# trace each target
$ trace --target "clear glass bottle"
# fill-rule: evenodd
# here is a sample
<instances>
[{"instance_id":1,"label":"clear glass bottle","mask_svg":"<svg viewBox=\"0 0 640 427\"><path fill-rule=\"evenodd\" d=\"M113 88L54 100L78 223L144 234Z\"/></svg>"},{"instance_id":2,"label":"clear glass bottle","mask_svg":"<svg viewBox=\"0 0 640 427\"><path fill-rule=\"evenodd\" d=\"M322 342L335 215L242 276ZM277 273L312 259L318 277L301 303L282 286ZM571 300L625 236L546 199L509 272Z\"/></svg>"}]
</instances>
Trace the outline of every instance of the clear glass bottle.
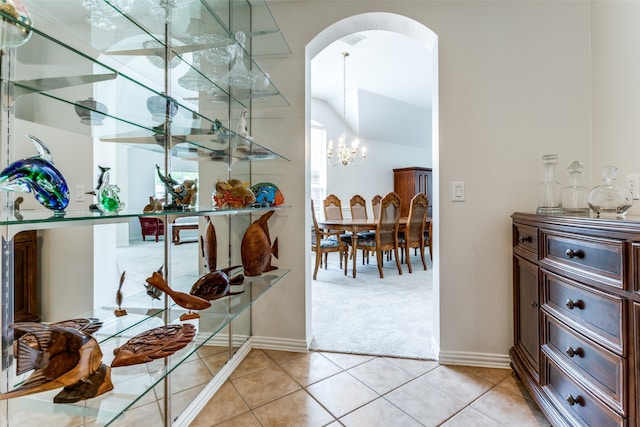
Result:
<instances>
[{"instance_id":1,"label":"clear glass bottle","mask_svg":"<svg viewBox=\"0 0 640 427\"><path fill-rule=\"evenodd\" d=\"M565 212L562 206L562 190L561 185L556 179L555 170L558 162L557 160L558 156L555 154L542 155L542 159L544 168L544 179L539 185L539 197L537 211L538 214L561 214Z\"/></svg>"},{"instance_id":2,"label":"clear glass bottle","mask_svg":"<svg viewBox=\"0 0 640 427\"><path fill-rule=\"evenodd\" d=\"M588 191L587 187L581 185L581 178L582 170L584 167L582 163L578 161L573 161L568 167L571 182L570 186L564 188L562 198L562 205L565 211L565 213L575 215L584 215L589 214L590 211L588 203Z\"/></svg>"},{"instance_id":3,"label":"clear glass bottle","mask_svg":"<svg viewBox=\"0 0 640 427\"><path fill-rule=\"evenodd\" d=\"M621 216L625 214L628 209L632 206L633 198L631 192L627 189L615 183L615 179L617 171L617 167L613 166L605 166L602 168L603 184L595 187L590 191L588 205L598 216Z\"/></svg>"}]
</instances>

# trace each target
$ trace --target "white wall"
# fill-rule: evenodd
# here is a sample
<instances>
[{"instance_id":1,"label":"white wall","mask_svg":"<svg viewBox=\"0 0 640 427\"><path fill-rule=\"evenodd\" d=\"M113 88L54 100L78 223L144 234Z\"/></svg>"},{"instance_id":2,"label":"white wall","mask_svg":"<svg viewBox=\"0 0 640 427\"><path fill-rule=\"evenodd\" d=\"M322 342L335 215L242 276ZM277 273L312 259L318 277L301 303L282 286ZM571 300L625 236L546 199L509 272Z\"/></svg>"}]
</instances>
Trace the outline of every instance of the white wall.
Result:
<instances>
[{"instance_id":1,"label":"white wall","mask_svg":"<svg viewBox=\"0 0 640 427\"><path fill-rule=\"evenodd\" d=\"M347 215L349 211L348 204L349 199L355 194L361 194L368 203L368 212L372 217L370 202L374 195L379 194L383 196L394 189L393 178L393 169L414 166L431 167L431 144L424 140L422 147L412 145L400 144L390 141L360 138L361 142L367 149L367 156L363 164L355 166L327 166L327 194L336 194L343 202L343 209ZM327 128L327 139L333 139L335 145L342 130L342 120L326 102L315 99L311 99L312 119L322 124Z\"/></svg>"},{"instance_id":2,"label":"white wall","mask_svg":"<svg viewBox=\"0 0 640 427\"><path fill-rule=\"evenodd\" d=\"M640 14L640 2L618 1L594 1L591 8L592 26L592 58L591 62L593 75L593 156L592 185L599 185L601 181L601 167L609 164L618 166L617 183L624 186L626 174L640 174L640 128L637 123L640 109L640 28L637 24L637 18ZM638 215L640 211L640 201L636 200L628 214Z\"/></svg>"},{"instance_id":3,"label":"white wall","mask_svg":"<svg viewBox=\"0 0 640 427\"><path fill-rule=\"evenodd\" d=\"M275 83L291 104L290 108L269 112L271 116L283 115L278 128L272 131L266 142L292 161L278 171L284 181L283 190L291 209L281 217L286 223L287 233L279 232L282 263L294 270L258 304L254 319L254 335L306 340L305 310L309 309L303 285L310 278L303 271L306 248L304 239L308 176L304 181L306 150L304 142L305 114L305 46L325 28L344 18L366 12L392 12L413 18L434 31L439 37L440 114L438 159L433 161L440 173L439 234L435 260L440 270L440 355L445 360L458 361L470 356L506 363L506 355L512 343L511 236L510 213L520 210L530 211L536 208L535 189L542 176L540 156L548 152L557 153L566 164L578 156L590 166L591 146L590 16L588 2L398 1L270 1L270 7L293 52L289 57L262 61ZM466 203L453 203L448 200L451 181L466 181ZM274 228L281 229L278 218Z\"/></svg>"}]
</instances>

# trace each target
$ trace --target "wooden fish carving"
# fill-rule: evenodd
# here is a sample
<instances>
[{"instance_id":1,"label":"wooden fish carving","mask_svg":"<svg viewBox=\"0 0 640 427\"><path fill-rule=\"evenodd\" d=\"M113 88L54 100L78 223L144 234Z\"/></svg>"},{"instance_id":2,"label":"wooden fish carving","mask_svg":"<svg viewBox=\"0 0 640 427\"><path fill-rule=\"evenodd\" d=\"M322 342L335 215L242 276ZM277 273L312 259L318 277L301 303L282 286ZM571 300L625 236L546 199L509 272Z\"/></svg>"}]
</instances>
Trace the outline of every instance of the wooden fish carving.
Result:
<instances>
[{"instance_id":1,"label":"wooden fish carving","mask_svg":"<svg viewBox=\"0 0 640 427\"><path fill-rule=\"evenodd\" d=\"M114 388L111 379L111 368L105 364L101 364L98 370L92 374L86 379L84 379L72 385L64 387L64 389L54 397L54 403L73 403L100 395Z\"/></svg>"},{"instance_id":2,"label":"wooden fish carving","mask_svg":"<svg viewBox=\"0 0 640 427\"><path fill-rule=\"evenodd\" d=\"M243 237L241 245L241 256L245 276L257 276L265 272L277 269L271 265L271 255L278 257L278 248L277 237L272 247L269 233L267 221L273 215L275 211L269 211L251 224L247 229Z\"/></svg>"},{"instance_id":3,"label":"wooden fish carving","mask_svg":"<svg viewBox=\"0 0 640 427\"><path fill-rule=\"evenodd\" d=\"M234 295L244 292L230 292L230 286L243 284L244 278L244 274L237 274L233 275L230 273L234 270L242 268L242 266L234 266L219 270L210 272L199 278L191 288L190 294L195 295L210 301L222 298L222 297Z\"/></svg>"},{"instance_id":4,"label":"wooden fish carving","mask_svg":"<svg viewBox=\"0 0 640 427\"><path fill-rule=\"evenodd\" d=\"M38 323L25 322L11 325L18 340L18 344L16 354L18 375L33 369L34 371L27 380L14 390L0 394L0 400L7 399L69 386L86 381L101 368L102 353L98 343L91 335L80 330ZM93 392L94 396L86 396L82 398L93 397L113 389L110 378L107 374L103 379L103 383Z\"/></svg>"},{"instance_id":5,"label":"wooden fish carving","mask_svg":"<svg viewBox=\"0 0 640 427\"><path fill-rule=\"evenodd\" d=\"M160 273L154 272L151 277L146 279L147 283L164 292L170 296L178 305L189 310L189 313L184 314L179 318L182 320L197 318L200 316L196 313L192 313L191 310L202 310L210 307L212 303L202 298L182 292L171 289Z\"/></svg>"},{"instance_id":6,"label":"wooden fish carving","mask_svg":"<svg viewBox=\"0 0 640 427\"><path fill-rule=\"evenodd\" d=\"M92 334L98 330L103 326L103 322L96 318L77 318L51 323L50 326L55 326L59 327L75 329L79 330L88 334Z\"/></svg>"},{"instance_id":7,"label":"wooden fish carving","mask_svg":"<svg viewBox=\"0 0 640 427\"><path fill-rule=\"evenodd\" d=\"M206 218L208 223L204 238L201 235L200 240L202 251L202 255L205 261L205 266L210 272L216 270L217 262L217 239L215 229L209 217Z\"/></svg>"},{"instance_id":8,"label":"wooden fish carving","mask_svg":"<svg viewBox=\"0 0 640 427\"><path fill-rule=\"evenodd\" d=\"M188 345L194 337L196 331L194 326L189 323L177 325L168 325L152 329L144 332L130 339L122 346L114 350L115 357L111 364L112 367L126 366L149 362L155 359L169 356Z\"/></svg>"}]
</instances>

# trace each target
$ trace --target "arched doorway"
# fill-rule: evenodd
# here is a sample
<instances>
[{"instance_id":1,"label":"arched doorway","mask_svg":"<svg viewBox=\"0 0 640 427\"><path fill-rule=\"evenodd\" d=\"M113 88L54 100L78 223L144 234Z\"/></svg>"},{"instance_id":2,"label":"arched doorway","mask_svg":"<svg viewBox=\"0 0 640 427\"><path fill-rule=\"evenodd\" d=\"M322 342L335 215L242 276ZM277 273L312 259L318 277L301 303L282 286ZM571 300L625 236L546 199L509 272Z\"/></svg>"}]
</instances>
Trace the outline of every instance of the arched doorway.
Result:
<instances>
[{"instance_id":1,"label":"arched doorway","mask_svg":"<svg viewBox=\"0 0 640 427\"><path fill-rule=\"evenodd\" d=\"M346 37L371 31L385 31L406 37L421 47L421 51L416 54L431 55L432 73L424 73L426 79L430 79L432 94L432 109L429 117L423 117L425 121L430 119L431 145L431 166L434 171L434 187L433 204L435 208L433 213L434 229L434 254L432 271L433 277L433 294L431 299L433 306L432 323L434 330L432 347L439 348L438 341L439 318L438 299L439 270L437 253L438 195L437 189L438 177L438 132L437 37L432 31L423 25L409 18L400 15L387 13L368 13L350 17L340 21L328 27L316 36L306 47L306 119L307 153L311 139L312 120L311 113L311 87L312 60L335 42ZM313 332L312 306L312 283L307 283L306 289L307 301L307 325L311 326L306 329ZM307 161L306 168L309 177L310 162ZM410 275L405 275L406 279L411 280ZM431 351L425 351L426 356Z\"/></svg>"}]
</instances>

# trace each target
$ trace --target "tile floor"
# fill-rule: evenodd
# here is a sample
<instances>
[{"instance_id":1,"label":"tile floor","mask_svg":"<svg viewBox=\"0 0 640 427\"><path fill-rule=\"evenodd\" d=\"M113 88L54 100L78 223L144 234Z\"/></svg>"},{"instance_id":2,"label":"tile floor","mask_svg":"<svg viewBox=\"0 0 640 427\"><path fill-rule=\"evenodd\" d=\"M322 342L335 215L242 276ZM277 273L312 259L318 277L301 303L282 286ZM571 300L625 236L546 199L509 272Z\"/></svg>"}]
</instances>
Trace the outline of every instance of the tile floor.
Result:
<instances>
[{"instance_id":1,"label":"tile floor","mask_svg":"<svg viewBox=\"0 0 640 427\"><path fill-rule=\"evenodd\" d=\"M440 365L432 361L392 358L321 352L295 353L253 349L193 422L190 427L329 426L403 427L420 426L519 426L549 426L550 424L532 400L520 381L516 379L511 370Z\"/></svg>"}]
</instances>

